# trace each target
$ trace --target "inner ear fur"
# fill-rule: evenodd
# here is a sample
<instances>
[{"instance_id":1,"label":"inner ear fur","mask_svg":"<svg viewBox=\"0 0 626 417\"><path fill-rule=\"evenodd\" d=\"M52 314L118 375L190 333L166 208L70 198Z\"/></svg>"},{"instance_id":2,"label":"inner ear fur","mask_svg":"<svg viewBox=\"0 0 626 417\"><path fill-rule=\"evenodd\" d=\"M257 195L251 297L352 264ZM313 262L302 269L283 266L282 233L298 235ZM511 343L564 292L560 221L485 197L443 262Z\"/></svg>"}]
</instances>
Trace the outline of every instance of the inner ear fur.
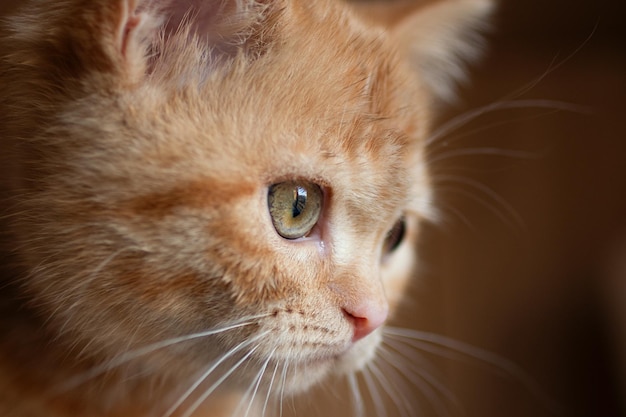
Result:
<instances>
[{"instance_id":1,"label":"inner ear fur","mask_svg":"<svg viewBox=\"0 0 626 417\"><path fill-rule=\"evenodd\" d=\"M16 44L12 47L16 61L30 64L37 60L38 68L52 79L74 80L83 78L87 75L95 75L95 80L113 80L119 85L136 83L149 72L150 60L173 38L177 38L180 45L196 42L211 52L217 61L225 54L235 55L244 47L247 39L252 37L272 1L234 0L56 0L28 5L39 8L38 20L17 17L11 25Z\"/></svg>"}]
</instances>

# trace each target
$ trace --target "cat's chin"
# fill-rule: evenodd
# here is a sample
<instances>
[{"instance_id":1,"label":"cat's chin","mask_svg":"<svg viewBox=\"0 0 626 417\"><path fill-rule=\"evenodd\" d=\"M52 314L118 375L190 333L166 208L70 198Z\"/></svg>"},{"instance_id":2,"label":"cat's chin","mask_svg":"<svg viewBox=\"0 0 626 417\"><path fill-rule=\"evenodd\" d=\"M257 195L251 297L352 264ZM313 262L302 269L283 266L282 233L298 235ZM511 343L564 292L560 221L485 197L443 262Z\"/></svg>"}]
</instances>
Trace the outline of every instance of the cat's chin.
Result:
<instances>
[{"instance_id":1,"label":"cat's chin","mask_svg":"<svg viewBox=\"0 0 626 417\"><path fill-rule=\"evenodd\" d=\"M345 354L338 358L337 362L333 368L333 373L341 375L352 373L362 370L367 364L375 358L377 349L381 342L382 338L382 333L379 329L368 336L356 342Z\"/></svg>"},{"instance_id":2,"label":"cat's chin","mask_svg":"<svg viewBox=\"0 0 626 417\"><path fill-rule=\"evenodd\" d=\"M321 382L326 378L330 376L339 376L352 374L361 370L366 367L368 363L374 359L376 355L376 351L382 340L382 334L379 329L367 337L356 342L344 353L336 356L319 358L313 359L296 366L297 370L295 371L293 380L288 382L285 387L285 391L294 394L300 393Z\"/></svg>"}]
</instances>

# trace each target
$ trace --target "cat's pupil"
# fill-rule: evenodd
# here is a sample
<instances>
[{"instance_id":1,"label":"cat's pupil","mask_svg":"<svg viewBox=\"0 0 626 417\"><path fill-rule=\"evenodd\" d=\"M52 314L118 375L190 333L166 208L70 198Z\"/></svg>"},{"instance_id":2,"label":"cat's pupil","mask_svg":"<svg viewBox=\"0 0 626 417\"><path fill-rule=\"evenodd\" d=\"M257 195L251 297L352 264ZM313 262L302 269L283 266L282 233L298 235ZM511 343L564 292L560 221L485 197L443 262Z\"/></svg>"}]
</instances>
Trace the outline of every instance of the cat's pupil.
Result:
<instances>
[{"instance_id":1,"label":"cat's pupil","mask_svg":"<svg viewBox=\"0 0 626 417\"><path fill-rule=\"evenodd\" d=\"M387 233L384 244L383 249L383 254L388 254L396 250L400 246L404 239L406 234L406 222L403 216L394 225Z\"/></svg>"},{"instance_id":2,"label":"cat's pupil","mask_svg":"<svg viewBox=\"0 0 626 417\"><path fill-rule=\"evenodd\" d=\"M294 189L294 200L292 214L293 218L298 217L302 213L305 208L307 200L307 191L304 187L298 186Z\"/></svg>"}]
</instances>

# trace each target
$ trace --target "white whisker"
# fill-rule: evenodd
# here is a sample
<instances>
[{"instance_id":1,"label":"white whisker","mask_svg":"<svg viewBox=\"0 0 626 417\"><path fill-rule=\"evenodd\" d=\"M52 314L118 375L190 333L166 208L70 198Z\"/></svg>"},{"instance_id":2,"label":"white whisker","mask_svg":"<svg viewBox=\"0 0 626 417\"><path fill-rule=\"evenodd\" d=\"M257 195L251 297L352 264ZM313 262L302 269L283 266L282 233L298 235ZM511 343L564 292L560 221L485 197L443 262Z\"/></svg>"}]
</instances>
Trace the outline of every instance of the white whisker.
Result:
<instances>
[{"instance_id":1,"label":"white whisker","mask_svg":"<svg viewBox=\"0 0 626 417\"><path fill-rule=\"evenodd\" d=\"M513 363L490 352L457 340L438 334L411 329L399 328L387 326L384 329L385 336L398 341L420 349L429 344L442 347L451 351L465 355L504 370L512 366L516 368ZM431 349L430 353L439 354L441 351Z\"/></svg>"},{"instance_id":2,"label":"white whisker","mask_svg":"<svg viewBox=\"0 0 626 417\"><path fill-rule=\"evenodd\" d=\"M371 375L368 366L362 370L362 374L369 393L371 398L373 402L377 417L386 417L387 415L383 400Z\"/></svg>"},{"instance_id":3,"label":"white whisker","mask_svg":"<svg viewBox=\"0 0 626 417\"><path fill-rule=\"evenodd\" d=\"M471 121L485 114L500 110L517 109L545 108L580 113L589 112L586 108L569 103L549 100L514 100L512 101L503 101L495 102L490 104L467 112L453 118L438 128L429 136L425 142L426 147L430 146L441 138L447 135L451 132L465 125Z\"/></svg>"},{"instance_id":4,"label":"white whisker","mask_svg":"<svg viewBox=\"0 0 626 417\"><path fill-rule=\"evenodd\" d=\"M490 198L495 203L493 204L460 187L449 186L438 186L439 191L451 191L465 196L482 205L491 211L503 222L516 231L527 232L527 227L520 215L515 209L492 189L483 184L468 178L450 175L433 176L433 182L446 183L455 183L468 186L477 191L479 191L485 196Z\"/></svg>"},{"instance_id":5,"label":"white whisker","mask_svg":"<svg viewBox=\"0 0 626 417\"><path fill-rule=\"evenodd\" d=\"M284 394L284 390L286 383L286 378L288 367L288 360L285 360L283 367L281 379L280 400L280 410L279 417L283 417L283 410Z\"/></svg>"},{"instance_id":6,"label":"white whisker","mask_svg":"<svg viewBox=\"0 0 626 417\"><path fill-rule=\"evenodd\" d=\"M135 350L114 358L108 362L94 368L71 379L60 388L58 392L62 392L76 387L94 378L118 367L140 357L171 346L196 339L210 336L251 325L256 323L256 319L270 315L264 314L245 318L240 322L219 328L168 339L163 341L151 344Z\"/></svg>"},{"instance_id":7,"label":"white whisker","mask_svg":"<svg viewBox=\"0 0 626 417\"><path fill-rule=\"evenodd\" d=\"M470 191L463 188L448 185L446 186L439 186L438 189L439 193L451 193L458 194L471 200L490 211L494 215L513 232L517 235L521 233L521 229L512 221L507 217L506 213L497 206L489 202L489 201L474 194Z\"/></svg>"},{"instance_id":8,"label":"white whisker","mask_svg":"<svg viewBox=\"0 0 626 417\"><path fill-rule=\"evenodd\" d=\"M369 366L372 372L376 377L382 388L393 402L400 413L403 416L411 417L411 411L413 407L411 405L407 400L406 397L396 390L394 388L395 386L385 375L378 367L375 363L370 363Z\"/></svg>"},{"instance_id":9,"label":"white whisker","mask_svg":"<svg viewBox=\"0 0 626 417\"><path fill-rule=\"evenodd\" d=\"M459 404L455 395L434 375L434 371L429 372L425 368L414 364L417 352L409 347L402 344L397 341L386 339L385 343L395 351L401 358L406 359L408 366L408 371L412 372L410 375L404 372L406 366L399 362L396 356L390 351L386 349L390 356L393 360L390 364L407 377L413 376L423 382L427 383L435 389L449 402L453 404L458 410L462 411L463 407ZM440 374L439 378L444 378ZM418 382L410 378L415 383Z\"/></svg>"},{"instance_id":10,"label":"white whisker","mask_svg":"<svg viewBox=\"0 0 626 417\"><path fill-rule=\"evenodd\" d=\"M260 334L249 340L240 343L223 355L210 366L197 380L170 408L162 417L170 417L183 403L210 375L215 369L227 359L245 347L255 342L270 332L268 331Z\"/></svg>"},{"instance_id":11,"label":"white whisker","mask_svg":"<svg viewBox=\"0 0 626 417\"><path fill-rule=\"evenodd\" d=\"M244 362L259 348L259 344L253 348L223 375L197 399L181 417L191 417L193 414L212 393Z\"/></svg>"},{"instance_id":12,"label":"white whisker","mask_svg":"<svg viewBox=\"0 0 626 417\"><path fill-rule=\"evenodd\" d=\"M244 417L248 417L254 402L260 385L268 365L275 352L277 348L275 348L268 356L267 360L263 364L256 378L256 383L251 397Z\"/></svg>"},{"instance_id":13,"label":"white whisker","mask_svg":"<svg viewBox=\"0 0 626 417\"><path fill-rule=\"evenodd\" d=\"M469 220L462 212L452 205L446 204L441 201L438 202L440 216L441 220L445 223L452 222L449 219L450 216L446 216L446 212L450 212L450 213L458 218L469 230L475 234L478 233L478 230Z\"/></svg>"},{"instance_id":14,"label":"white whisker","mask_svg":"<svg viewBox=\"0 0 626 417\"><path fill-rule=\"evenodd\" d=\"M267 393L265 401L263 407L261 417L265 417L266 412L269 401L277 372L279 364L279 362L277 361L273 371L269 386L267 390Z\"/></svg>"},{"instance_id":15,"label":"white whisker","mask_svg":"<svg viewBox=\"0 0 626 417\"><path fill-rule=\"evenodd\" d=\"M595 34L599 26L599 22L596 22L595 26L585 40L573 51L558 63L556 63L557 55L553 58L548 67L540 76L515 91L511 93L506 97L513 97L520 96L529 92L544 80L549 75L567 63L583 49L588 44Z\"/></svg>"},{"instance_id":16,"label":"white whisker","mask_svg":"<svg viewBox=\"0 0 626 417\"><path fill-rule=\"evenodd\" d=\"M477 181L464 177L452 175L438 175L435 180L438 182L451 182L466 185L481 192L485 195L489 197L495 202L500 205L520 229L525 229L526 227L523 220L517 211L496 192L489 187Z\"/></svg>"},{"instance_id":17,"label":"white whisker","mask_svg":"<svg viewBox=\"0 0 626 417\"><path fill-rule=\"evenodd\" d=\"M512 149L507 149L491 147L478 147L476 148L468 148L454 149L444 152L442 152L428 159L427 164L433 164L448 159L464 156L494 156L521 159L537 159L541 157L539 154L527 151Z\"/></svg>"},{"instance_id":18,"label":"white whisker","mask_svg":"<svg viewBox=\"0 0 626 417\"><path fill-rule=\"evenodd\" d=\"M460 411L460 415L464 414L463 410L450 390L433 376L416 366L412 362L413 357L398 351L400 359L389 350L383 346L380 350L380 358L389 364L395 373L403 376L422 392L431 405L436 414L440 416L446 416L450 415L449 409L442 400L441 397L451 403ZM401 363L400 358L404 360Z\"/></svg>"},{"instance_id":19,"label":"white whisker","mask_svg":"<svg viewBox=\"0 0 626 417\"><path fill-rule=\"evenodd\" d=\"M387 337L425 352L429 352L442 357L462 361L465 356L491 366L494 369L518 382L530 394L542 403L547 409L556 414L562 414L562 407L540 389L536 381L518 365L507 359L493 353L466 343L437 334L410 329L398 328L386 326L383 331Z\"/></svg>"},{"instance_id":20,"label":"white whisker","mask_svg":"<svg viewBox=\"0 0 626 417\"><path fill-rule=\"evenodd\" d=\"M352 373L348 375L348 380L352 397L353 410L355 413L355 417L364 417L364 406L362 397L360 391L356 374Z\"/></svg>"},{"instance_id":21,"label":"white whisker","mask_svg":"<svg viewBox=\"0 0 626 417\"><path fill-rule=\"evenodd\" d=\"M527 122L547 116L558 112L561 110L550 110L529 116L510 118L500 121L487 124L474 129L464 130L455 135L447 136L440 144L438 143L431 147L427 148L424 154L425 159L428 165L433 165L441 159L448 159L446 158L438 158L443 154L448 152L452 153L451 157L462 156L463 152L459 155L456 155L456 149L453 148L446 152L439 149L448 147L452 144L461 140L467 137L471 137L497 127L515 123ZM500 156L522 159L538 159L546 155L546 151L539 153L534 153L523 151L517 151L513 153L509 153L506 149L494 148L494 153L487 148L485 153L479 152L477 154ZM479 151L482 148L474 148ZM471 156L475 153L469 153ZM504 151L503 153L497 151Z\"/></svg>"},{"instance_id":22,"label":"white whisker","mask_svg":"<svg viewBox=\"0 0 626 417\"><path fill-rule=\"evenodd\" d=\"M418 369L426 371L432 374L437 374L439 378L443 379L443 375L437 372L441 371L435 367L433 363L427 359L425 353L431 353L433 352L417 350L412 344L390 337L387 334L383 342L388 348L392 348L394 352L405 358ZM435 348L441 350L441 348L437 347ZM390 352L390 349L386 350Z\"/></svg>"}]
</instances>

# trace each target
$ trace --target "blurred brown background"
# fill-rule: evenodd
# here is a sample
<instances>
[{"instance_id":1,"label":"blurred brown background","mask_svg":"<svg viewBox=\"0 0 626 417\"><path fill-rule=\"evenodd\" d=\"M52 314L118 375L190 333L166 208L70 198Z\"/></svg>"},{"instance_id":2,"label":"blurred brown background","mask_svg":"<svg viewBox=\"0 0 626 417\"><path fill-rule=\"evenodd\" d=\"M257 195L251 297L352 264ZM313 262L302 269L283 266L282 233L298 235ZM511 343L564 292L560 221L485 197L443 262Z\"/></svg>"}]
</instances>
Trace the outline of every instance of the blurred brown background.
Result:
<instances>
[{"instance_id":1,"label":"blurred brown background","mask_svg":"<svg viewBox=\"0 0 626 417\"><path fill-rule=\"evenodd\" d=\"M432 244L430 273L425 278L442 293L441 320L436 326L454 337L488 349L520 364L537 382L539 388L562 405L564 416L624 416L625 389L619 389L619 355L626 347L620 344L618 328L626 331L625 320L626 291L614 298L617 280L626 281L626 274L614 270L617 247L626 239L626 4L621 0L502 0L488 58L475 72L463 107L451 113L459 113L506 97L520 99L548 99L584 106L582 113L536 109L497 112L476 121L462 131L470 134L450 144L451 148L493 147L529 152L535 156L516 158L492 156L451 158L438 164L434 172L464 177L490 188L513 208L522 221L520 228L507 225L515 221L502 204L473 185L456 185L475 197L454 191L440 193L446 204L463 213L470 228L456 220L450 227L430 231L431 239L424 238L425 248ZM453 367L453 386L470 416L554 416L518 384L459 364ZM510 95L530 83L531 87L519 95ZM416 299L430 297L421 290ZM507 123L473 133L496 123ZM622 309L621 323L616 309Z\"/></svg>"},{"instance_id":2,"label":"blurred brown background","mask_svg":"<svg viewBox=\"0 0 626 417\"><path fill-rule=\"evenodd\" d=\"M495 352L521 365L537 381L537 388L561 404L563 416L626 416L622 401L626 390L619 388L619 355L623 350L617 329L626 329L617 312L626 301L626 292L611 298L619 288L615 281L626 277L614 269L617 248L626 235L626 1L581 0L502 0L487 60L473 72L473 83L465 92L465 104L442 119L504 98L554 100L583 106L582 112L533 109L495 112L477 120L453 136L447 149L496 147L506 151L520 150L531 154L522 158L502 156L473 156L450 158L435 165L436 175L461 176L466 181L440 193L445 205L461 213L465 221L450 213L452 224L433 227L424 238L424 280L442 299L434 301L425 289L416 291L417 314L429 314L419 303L426 298L433 312L440 306L438 322L424 325ZM482 368L453 363L448 365L452 376L451 385L470 416L546 416L554 414L512 379L498 377ZM512 207L514 214L499 202L500 198ZM521 225L516 226L515 215L520 217Z\"/></svg>"},{"instance_id":3,"label":"blurred brown background","mask_svg":"<svg viewBox=\"0 0 626 417\"><path fill-rule=\"evenodd\" d=\"M407 392L412 409L403 413L388 404L388 416L464 415L469 417L524 416L626 416L623 402L626 391L619 381L626 368L619 358L626 348L626 297L626 268L619 270L626 260L626 220L626 2L622 0L501 0L486 60L472 72L472 84L462 90L463 102L441 116L441 124L455 116L499 100L551 100L578 105L579 111L532 107L491 112L455 131L432 147L433 171L437 181L444 221L424 228L420 257L422 269L397 324L450 336L495 353L516 363L535 379L534 394L519 377L510 377L476 359L442 359L429 355L442 370L441 378L461 406L440 410L429 405L433 395L418 396L416 388ZM349 401L345 389L327 386L322 397L299 398L294 404L299 416L347 416ZM499 148L495 155L465 155L458 153L487 148ZM554 411L543 397L557 401L560 411ZM0 13L11 5L5 0L0 0ZM369 400L365 400L373 415L377 414ZM423 404L422 414L418 414L417 403ZM285 413L293 408L289 401Z\"/></svg>"}]
</instances>

